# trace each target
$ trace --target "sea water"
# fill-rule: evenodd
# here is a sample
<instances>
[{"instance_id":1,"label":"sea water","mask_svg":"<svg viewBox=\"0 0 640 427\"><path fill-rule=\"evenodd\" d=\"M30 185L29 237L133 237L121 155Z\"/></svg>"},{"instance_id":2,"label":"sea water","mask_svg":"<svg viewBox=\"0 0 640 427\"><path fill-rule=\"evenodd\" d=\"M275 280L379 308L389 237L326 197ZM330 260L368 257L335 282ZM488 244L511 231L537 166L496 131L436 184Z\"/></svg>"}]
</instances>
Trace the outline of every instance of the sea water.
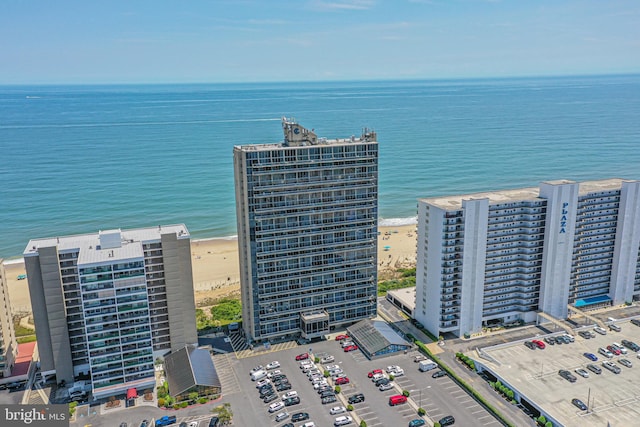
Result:
<instances>
[{"instance_id":1,"label":"sea water","mask_svg":"<svg viewBox=\"0 0 640 427\"><path fill-rule=\"evenodd\" d=\"M558 179L589 180L613 177L640 179L640 75L468 80L169 85L62 86L0 86L0 257L20 255L29 239L91 232L112 228L132 228L184 222L195 238L233 236L236 232L232 153L233 145L282 142L281 116L293 117L323 138L359 136L364 127L377 131L379 144L379 211L382 224L400 224L415 221L417 198L538 185L541 181Z\"/></svg>"}]
</instances>

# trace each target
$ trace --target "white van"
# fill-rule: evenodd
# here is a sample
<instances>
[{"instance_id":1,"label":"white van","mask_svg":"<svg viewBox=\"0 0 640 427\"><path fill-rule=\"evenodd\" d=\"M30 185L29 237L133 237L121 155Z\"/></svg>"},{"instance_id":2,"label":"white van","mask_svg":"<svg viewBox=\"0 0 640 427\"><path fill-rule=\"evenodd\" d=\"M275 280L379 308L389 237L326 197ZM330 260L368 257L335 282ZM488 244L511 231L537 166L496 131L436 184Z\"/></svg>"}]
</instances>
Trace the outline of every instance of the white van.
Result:
<instances>
[{"instance_id":1,"label":"white van","mask_svg":"<svg viewBox=\"0 0 640 427\"><path fill-rule=\"evenodd\" d=\"M267 372L263 370L257 370L259 371L252 372L250 375L252 381L257 381L267 377Z\"/></svg>"},{"instance_id":2,"label":"white van","mask_svg":"<svg viewBox=\"0 0 640 427\"><path fill-rule=\"evenodd\" d=\"M352 423L352 418L349 416L342 416L335 418L334 425L335 426L344 426Z\"/></svg>"},{"instance_id":3,"label":"white van","mask_svg":"<svg viewBox=\"0 0 640 427\"><path fill-rule=\"evenodd\" d=\"M425 372L436 368L437 364L431 360L429 359L425 359L427 360L420 361L419 364L419 370L423 372Z\"/></svg>"}]
</instances>

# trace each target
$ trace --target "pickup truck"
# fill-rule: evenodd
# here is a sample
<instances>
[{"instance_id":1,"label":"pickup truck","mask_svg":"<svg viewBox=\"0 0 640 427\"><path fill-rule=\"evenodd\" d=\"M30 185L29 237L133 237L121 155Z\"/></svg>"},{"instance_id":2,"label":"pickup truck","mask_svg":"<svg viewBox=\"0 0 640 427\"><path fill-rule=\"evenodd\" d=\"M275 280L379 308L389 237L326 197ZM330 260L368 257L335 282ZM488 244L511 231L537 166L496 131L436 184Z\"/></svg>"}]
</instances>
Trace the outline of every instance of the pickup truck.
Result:
<instances>
[{"instance_id":1,"label":"pickup truck","mask_svg":"<svg viewBox=\"0 0 640 427\"><path fill-rule=\"evenodd\" d=\"M171 425L176 423L176 416L163 416L155 421L155 426L158 427Z\"/></svg>"}]
</instances>

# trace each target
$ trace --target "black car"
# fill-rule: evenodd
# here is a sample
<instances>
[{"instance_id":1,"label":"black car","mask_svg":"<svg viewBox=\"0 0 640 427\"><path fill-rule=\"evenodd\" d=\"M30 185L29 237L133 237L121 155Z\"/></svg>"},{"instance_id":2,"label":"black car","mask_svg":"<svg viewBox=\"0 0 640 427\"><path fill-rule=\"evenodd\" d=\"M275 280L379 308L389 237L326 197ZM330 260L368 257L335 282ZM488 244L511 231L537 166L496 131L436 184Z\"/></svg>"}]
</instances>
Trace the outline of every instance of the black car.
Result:
<instances>
[{"instance_id":1,"label":"black car","mask_svg":"<svg viewBox=\"0 0 640 427\"><path fill-rule=\"evenodd\" d=\"M300 412L292 415L291 420L293 422L295 422L307 420L309 419L309 414L305 412Z\"/></svg>"},{"instance_id":2,"label":"black car","mask_svg":"<svg viewBox=\"0 0 640 427\"><path fill-rule=\"evenodd\" d=\"M300 398L297 396L296 396L284 400L285 407L286 406L290 406L301 403L300 402Z\"/></svg>"},{"instance_id":3,"label":"black car","mask_svg":"<svg viewBox=\"0 0 640 427\"><path fill-rule=\"evenodd\" d=\"M292 388L291 384L288 383L284 383L277 386L276 389L278 391L284 391L289 390Z\"/></svg>"},{"instance_id":4,"label":"black car","mask_svg":"<svg viewBox=\"0 0 640 427\"><path fill-rule=\"evenodd\" d=\"M529 341L525 341L524 344L524 345L530 349L535 350L537 347L533 342Z\"/></svg>"},{"instance_id":5,"label":"black car","mask_svg":"<svg viewBox=\"0 0 640 427\"><path fill-rule=\"evenodd\" d=\"M439 422L442 427L453 425L455 422L455 420L453 416L449 415L446 416L439 420Z\"/></svg>"},{"instance_id":6,"label":"black car","mask_svg":"<svg viewBox=\"0 0 640 427\"><path fill-rule=\"evenodd\" d=\"M634 318L635 319L631 319L631 323L636 326L640 326L640 319Z\"/></svg>"},{"instance_id":7,"label":"black car","mask_svg":"<svg viewBox=\"0 0 640 427\"><path fill-rule=\"evenodd\" d=\"M588 369L596 374L601 374L602 371L601 368L593 364L589 364L587 365L587 369Z\"/></svg>"},{"instance_id":8,"label":"black car","mask_svg":"<svg viewBox=\"0 0 640 427\"><path fill-rule=\"evenodd\" d=\"M550 345L554 345L556 342L555 338L552 336L550 337L545 337L544 340L546 343Z\"/></svg>"},{"instance_id":9,"label":"black car","mask_svg":"<svg viewBox=\"0 0 640 427\"><path fill-rule=\"evenodd\" d=\"M621 342L623 346L627 347L628 348L632 351L636 352L640 351L640 346L634 342L627 340L622 340Z\"/></svg>"},{"instance_id":10,"label":"black car","mask_svg":"<svg viewBox=\"0 0 640 427\"><path fill-rule=\"evenodd\" d=\"M576 382L577 378L569 371L565 370L559 370L558 373L561 377L572 383Z\"/></svg>"},{"instance_id":11,"label":"black car","mask_svg":"<svg viewBox=\"0 0 640 427\"><path fill-rule=\"evenodd\" d=\"M322 404L326 404L333 403L337 401L337 399L335 395L333 395L331 396L323 397L321 400Z\"/></svg>"},{"instance_id":12,"label":"black car","mask_svg":"<svg viewBox=\"0 0 640 427\"><path fill-rule=\"evenodd\" d=\"M587 406L579 399L575 398L571 401L573 405L584 411L585 410L587 410Z\"/></svg>"},{"instance_id":13,"label":"black car","mask_svg":"<svg viewBox=\"0 0 640 427\"><path fill-rule=\"evenodd\" d=\"M353 404L363 402L365 401L365 396L361 393L359 393L349 397L348 402L349 404Z\"/></svg>"},{"instance_id":14,"label":"black car","mask_svg":"<svg viewBox=\"0 0 640 427\"><path fill-rule=\"evenodd\" d=\"M287 423L281 426L282 427L295 427L293 423Z\"/></svg>"},{"instance_id":15,"label":"black car","mask_svg":"<svg viewBox=\"0 0 640 427\"><path fill-rule=\"evenodd\" d=\"M375 384L377 387L384 384L388 384L390 381L390 379L386 378L381 378L377 380L376 379Z\"/></svg>"},{"instance_id":16,"label":"black car","mask_svg":"<svg viewBox=\"0 0 640 427\"><path fill-rule=\"evenodd\" d=\"M320 395L321 398L332 396L335 396L335 392L332 390L324 390Z\"/></svg>"},{"instance_id":17,"label":"black car","mask_svg":"<svg viewBox=\"0 0 640 427\"><path fill-rule=\"evenodd\" d=\"M438 371L432 374L432 378L439 378L447 375L447 373L445 371L441 370Z\"/></svg>"},{"instance_id":18,"label":"black car","mask_svg":"<svg viewBox=\"0 0 640 427\"><path fill-rule=\"evenodd\" d=\"M275 393L274 389L272 387L270 388L265 388L260 390L259 394L261 398L263 398L268 395L271 394Z\"/></svg>"},{"instance_id":19,"label":"black car","mask_svg":"<svg viewBox=\"0 0 640 427\"><path fill-rule=\"evenodd\" d=\"M211 418L209 423L209 427L217 427L219 422L219 418L215 416Z\"/></svg>"}]
</instances>

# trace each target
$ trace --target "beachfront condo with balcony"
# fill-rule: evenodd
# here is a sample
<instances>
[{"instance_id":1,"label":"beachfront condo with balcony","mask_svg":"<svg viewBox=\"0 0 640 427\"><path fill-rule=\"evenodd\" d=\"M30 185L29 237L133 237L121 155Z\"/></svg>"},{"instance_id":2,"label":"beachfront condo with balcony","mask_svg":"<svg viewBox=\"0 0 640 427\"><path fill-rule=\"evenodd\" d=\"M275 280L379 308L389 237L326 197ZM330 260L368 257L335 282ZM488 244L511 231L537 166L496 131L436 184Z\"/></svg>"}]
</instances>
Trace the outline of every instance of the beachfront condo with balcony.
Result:
<instances>
[{"instance_id":1,"label":"beachfront condo with balcony","mask_svg":"<svg viewBox=\"0 0 640 427\"><path fill-rule=\"evenodd\" d=\"M601 306L624 304L640 297L640 264L638 259L640 240L640 182L620 179L580 182L562 180L541 183L539 188L526 188L455 196L420 199L418 205L417 277L415 318L434 334L449 332L459 335L478 333L486 326L536 320L538 310L560 319L568 318L570 307L581 310Z\"/></svg>"},{"instance_id":2,"label":"beachfront condo with balcony","mask_svg":"<svg viewBox=\"0 0 640 427\"><path fill-rule=\"evenodd\" d=\"M310 339L322 336L336 327L376 316L377 305L377 252L378 146L375 133L365 129L361 136L338 139L318 138L314 132L303 127L293 120L283 119L284 141L279 143L234 146L234 171L244 333L250 340L265 341L299 337Z\"/></svg>"},{"instance_id":3,"label":"beachfront condo with balcony","mask_svg":"<svg viewBox=\"0 0 640 427\"><path fill-rule=\"evenodd\" d=\"M3 259L0 257L0 378L9 377L16 360L18 349L13 323L12 313L8 290L8 283L5 272Z\"/></svg>"},{"instance_id":4,"label":"beachfront condo with balcony","mask_svg":"<svg viewBox=\"0 0 640 427\"><path fill-rule=\"evenodd\" d=\"M94 398L101 398L123 393L130 389L154 388L154 359L197 341L189 232L184 225L170 225L130 230L108 230L90 234L30 240L24 252L25 263L43 376L56 373L57 379L71 383L76 379L90 379Z\"/></svg>"}]
</instances>

